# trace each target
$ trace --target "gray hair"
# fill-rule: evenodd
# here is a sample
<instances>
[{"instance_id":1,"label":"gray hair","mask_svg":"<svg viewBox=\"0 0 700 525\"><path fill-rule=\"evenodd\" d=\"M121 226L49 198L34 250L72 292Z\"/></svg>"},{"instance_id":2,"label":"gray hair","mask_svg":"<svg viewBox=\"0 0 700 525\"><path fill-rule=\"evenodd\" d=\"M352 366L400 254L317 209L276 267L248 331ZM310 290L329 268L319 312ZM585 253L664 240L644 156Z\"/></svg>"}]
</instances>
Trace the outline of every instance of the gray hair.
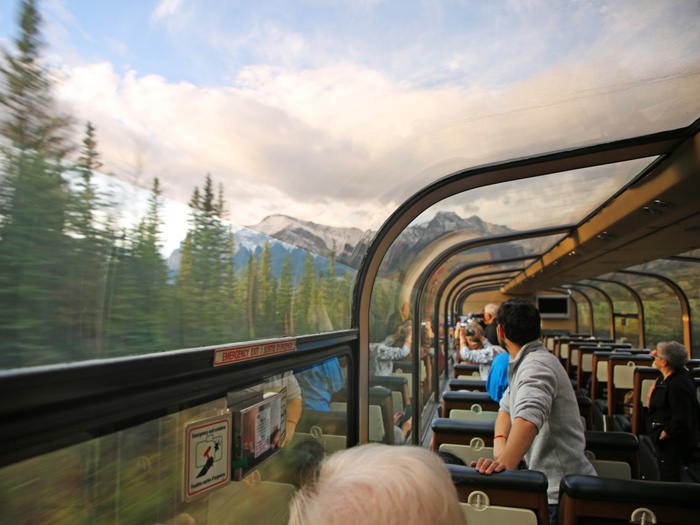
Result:
<instances>
[{"instance_id":1,"label":"gray hair","mask_svg":"<svg viewBox=\"0 0 700 525\"><path fill-rule=\"evenodd\" d=\"M675 341L671 341L669 342L659 342L656 348L658 356L667 361L670 367L674 370L678 370L684 367L688 360L688 351L683 345Z\"/></svg>"},{"instance_id":2,"label":"gray hair","mask_svg":"<svg viewBox=\"0 0 700 525\"><path fill-rule=\"evenodd\" d=\"M493 303L488 303L484 308L484 313L488 313L494 317L498 316L497 315L498 310L499 306L498 305Z\"/></svg>"}]
</instances>

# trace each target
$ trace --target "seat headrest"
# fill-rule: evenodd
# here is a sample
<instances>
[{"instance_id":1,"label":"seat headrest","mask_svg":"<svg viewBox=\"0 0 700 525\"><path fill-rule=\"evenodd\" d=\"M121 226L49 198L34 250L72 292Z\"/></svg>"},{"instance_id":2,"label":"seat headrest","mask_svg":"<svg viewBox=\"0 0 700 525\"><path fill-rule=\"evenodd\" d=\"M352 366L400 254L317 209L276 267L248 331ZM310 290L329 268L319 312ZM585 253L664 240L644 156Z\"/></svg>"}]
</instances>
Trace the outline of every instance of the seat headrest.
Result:
<instances>
[{"instance_id":1,"label":"seat headrest","mask_svg":"<svg viewBox=\"0 0 700 525\"><path fill-rule=\"evenodd\" d=\"M585 431L586 448L598 448L602 447L607 449L618 450L636 450L640 447L638 439L634 434L625 432Z\"/></svg>"},{"instance_id":2,"label":"seat headrest","mask_svg":"<svg viewBox=\"0 0 700 525\"><path fill-rule=\"evenodd\" d=\"M485 402L496 403L490 396L487 392L480 392L458 391L445 391L442 396L444 400L454 401L477 402Z\"/></svg>"},{"instance_id":3,"label":"seat headrest","mask_svg":"<svg viewBox=\"0 0 700 525\"><path fill-rule=\"evenodd\" d=\"M655 504L688 508L697 508L700 497L700 484L659 482L632 480L623 480L593 476L573 475L567 475L560 482L560 493L579 499L602 500L644 504L644 506Z\"/></svg>"},{"instance_id":4,"label":"seat headrest","mask_svg":"<svg viewBox=\"0 0 700 525\"><path fill-rule=\"evenodd\" d=\"M449 471L453 482L457 486L472 486L476 488L495 488L507 490L528 491L528 492L537 491L546 492L548 487L548 480L543 472L525 470L521 471L504 471L490 475L479 474L474 468L457 465L446 465Z\"/></svg>"},{"instance_id":5,"label":"seat headrest","mask_svg":"<svg viewBox=\"0 0 700 525\"><path fill-rule=\"evenodd\" d=\"M491 421L464 421L447 418L434 418L431 424L431 427L434 432L449 433L471 433L477 435L493 436L495 422Z\"/></svg>"}]
</instances>

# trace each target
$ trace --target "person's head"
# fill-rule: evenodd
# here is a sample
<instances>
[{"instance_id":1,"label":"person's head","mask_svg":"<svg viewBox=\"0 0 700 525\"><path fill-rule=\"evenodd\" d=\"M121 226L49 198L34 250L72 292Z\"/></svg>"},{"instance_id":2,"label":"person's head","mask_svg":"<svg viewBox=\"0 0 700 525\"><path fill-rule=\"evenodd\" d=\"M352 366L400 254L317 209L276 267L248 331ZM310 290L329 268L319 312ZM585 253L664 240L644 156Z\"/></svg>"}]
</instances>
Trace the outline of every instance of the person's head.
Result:
<instances>
[{"instance_id":1,"label":"person's head","mask_svg":"<svg viewBox=\"0 0 700 525\"><path fill-rule=\"evenodd\" d=\"M483 348L483 341L484 337L483 330L479 324L475 322L469 324L465 331L467 341L467 345L469 349L474 350ZM472 335L469 335L469 330L472 330Z\"/></svg>"},{"instance_id":2,"label":"person's head","mask_svg":"<svg viewBox=\"0 0 700 525\"><path fill-rule=\"evenodd\" d=\"M321 463L315 480L299 490L290 505L289 525L300 525L361 523L371 525L467 524L459 504L455 488L446 467L436 454L420 447L368 444L341 451L329 456Z\"/></svg>"},{"instance_id":3,"label":"person's head","mask_svg":"<svg viewBox=\"0 0 700 525\"><path fill-rule=\"evenodd\" d=\"M541 320L539 312L535 306L530 302L520 298L514 298L503 302L498 310L497 315L499 327L506 339L520 346L539 339L541 334Z\"/></svg>"},{"instance_id":4,"label":"person's head","mask_svg":"<svg viewBox=\"0 0 700 525\"><path fill-rule=\"evenodd\" d=\"M683 345L675 341L671 341L669 342L661 342L657 344L656 349L651 353L655 358L654 364L659 368L666 366L675 371L684 367L688 361L688 351ZM663 363L664 360L666 364Z\"/></svg>"},{"instance_id":5,"label":"person's head","mask_svg":"<svg viewBox=\"0 0 700 525\"><path fill-rule=\"evenodd\" d=\"M484 323L488 325L497 320L497 314L499 309L498 305L493 303L488 303L484 308Z\"/></svg>"}]
</instances>

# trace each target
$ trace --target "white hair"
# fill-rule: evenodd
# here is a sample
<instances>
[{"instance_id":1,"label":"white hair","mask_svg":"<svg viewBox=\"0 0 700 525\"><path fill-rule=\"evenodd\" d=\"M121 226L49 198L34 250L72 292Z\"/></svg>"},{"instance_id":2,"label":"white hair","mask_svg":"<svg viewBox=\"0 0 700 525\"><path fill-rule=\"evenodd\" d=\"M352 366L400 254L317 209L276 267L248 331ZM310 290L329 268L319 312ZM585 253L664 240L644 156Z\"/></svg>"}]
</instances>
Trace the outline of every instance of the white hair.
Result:
<instances>
[{"instance_id":1,"label":"white hair","mask_svg":"<svg viewBox=\"0 0 700 525\"><path fill-rule=\"evenodd\" d=\"M367 444L338 452L328 457L321 463L316 479L300 489L290 504L290 517L288 525L300 525L360 523L364 525L466 525L466 520L459 503L456 491L446 466L436 454L426 449L413 446L393 446L377 444Z\"/></svg>"},{"instance_id":2,"label":"white hair","mask_svg":"<svg viewBox=\"0 0 700 525\"><path fill-rule=\"evenodd\" d=\"M498 310L499 306L498 305L493 303L488 303L484 308L484 313L487 313L496 318Z\"/></svg>"}]
</instances>

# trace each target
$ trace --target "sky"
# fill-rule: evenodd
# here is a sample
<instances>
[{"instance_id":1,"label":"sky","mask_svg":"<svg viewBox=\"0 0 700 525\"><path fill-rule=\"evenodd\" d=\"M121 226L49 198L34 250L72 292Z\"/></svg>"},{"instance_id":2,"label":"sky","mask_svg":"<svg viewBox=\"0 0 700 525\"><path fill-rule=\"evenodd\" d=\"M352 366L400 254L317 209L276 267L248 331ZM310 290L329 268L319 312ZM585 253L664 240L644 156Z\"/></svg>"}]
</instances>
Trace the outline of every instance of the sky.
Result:
<instances>
[{"instance_id":1,"label":"sky","mask_svg":"<svg viewBox=\"0 0 700 525\"><path fill-rule=\"evenodd\" d=\"M444 0L123 0L119 2L87 0L38 0L44 20L45 54L54 78L57 104L76 118L75 139L80 140L84 122L95 124L105 172L144 189L158 176L167 198L186 204L195 186L202 186L207 173L224 186L229 220L240 225L254 225L269 215L280 213L327 225L377 229L402 202L429 183L461 168L685 126L700 116L700 3L696 0ZM0 1L0 45L12 50L19 0ZM482 218L499 222L493 198L482 201L471 200L463 211L479 210Z\"/></svg>"}]
</instances>

